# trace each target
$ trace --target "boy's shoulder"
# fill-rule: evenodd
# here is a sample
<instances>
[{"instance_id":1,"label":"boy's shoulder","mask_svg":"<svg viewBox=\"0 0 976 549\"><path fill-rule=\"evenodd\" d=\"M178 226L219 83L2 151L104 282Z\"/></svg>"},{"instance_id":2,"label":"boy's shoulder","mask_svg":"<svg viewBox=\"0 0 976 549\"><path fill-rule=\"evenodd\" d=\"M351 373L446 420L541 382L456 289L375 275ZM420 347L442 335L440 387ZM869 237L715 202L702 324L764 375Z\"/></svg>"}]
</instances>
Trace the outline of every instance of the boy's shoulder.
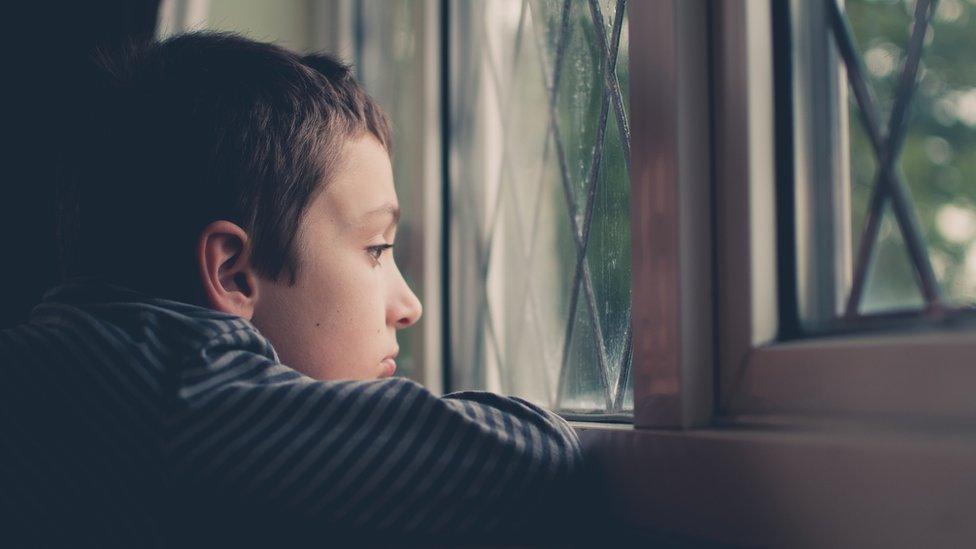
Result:
<instances>
[{"instance_id":1,"label":"boy's shoulder","mask_svg":"<svg viewBox=\"0 0 976 549\"><path fill-rule=\"evenodd\" d=\"M109 338L118 342L133 343L168 354L190 351L205 345L217 338L223 338L236 333L247 333L260 336L253 324L239 316L188 303L161 298L146 293L110 283L96 277L72 278L47 291L41 301L31 312L29 324L38 327L59 327L78 330L97 338Z\"/></svg>"}]
</instances>

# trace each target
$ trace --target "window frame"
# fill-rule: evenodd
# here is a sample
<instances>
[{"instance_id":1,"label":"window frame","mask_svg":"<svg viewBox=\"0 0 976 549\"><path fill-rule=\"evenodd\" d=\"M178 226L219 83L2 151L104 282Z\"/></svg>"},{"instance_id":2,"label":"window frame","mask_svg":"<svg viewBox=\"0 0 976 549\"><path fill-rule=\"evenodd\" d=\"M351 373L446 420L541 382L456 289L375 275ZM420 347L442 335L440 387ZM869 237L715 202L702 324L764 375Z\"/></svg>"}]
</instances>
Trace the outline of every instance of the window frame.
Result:
<instances>
[{"instance_id":1,"label":"window frame","mask_svg":"<svg viewBox=\"0 0 976 549\"><path fill-rule=\"evenodd\" d=\"M965 422L976 419L976 409L964 389L976 382L976 372L966 366L966 357L976 356L976 330L964 325L929 324L876 329L872 332L799 337L798 321L771 308L768 300L754 288L757 271L766 278L784 249L763 236L765 231L784 230L765 214L764 228L750 233L735 220L747 212L732 202L731 195L746 194L768 206L776 202L777 183L769 177L777 168L768 164L761 168L762 178L734 171L736 157L745 153L734 150L746 141L719 137L728 148L717 147L716 165L734 168L716 170L719 235L718 251L721 279L726 282L719 292L721 347L720 355L721 387L717 413L726 421L742 417L773 416L872 418L909 423L943 421ZM777 124L776 129L790 131L787 142L801 135L794 147L795 171L776 173L780 186L794 183L798 197L786 192L786 200L796 199L798 247L820 251L780 259L781 274L783 261L799 261L798 282L791 290L808 285L835 298L819 305L809 295L800 297L800 309L813 310L815 318L828 318L842 309L850 279L849 177L847 167L847 81L843 78L825 12L825 2L790 1L796 47L791 59L800 82L823 82L804 97L800 85L775 90L793 89L792 112L763 113L763 118L778 121L789 116L789 124ZM839 230L833 234L814 231L811 218L821 215L836 216ZM747 147L769 149L770 124L763 122L768 137L757 143L750 139ZM746 296L752 315L734 311L741 296ZM742 256L750 258L749 265L758 265L751 273L735 272L747 268ZM731 92L728 82L718 82L716 93ZM810 206L815 213L807 216L803 206ZM722 273L736 273L739 277L726 278ZM838 78L822 78L823 71ZM749 59L728 60L734 65ZM724 127L719 114L718 128ZM816 184L826 180L833 185Z\"/></svg>"},{"instance_id":2,"label":"window frame","mask_svg":"<svg viewBox=\"0 0 976 549\"><path fill-rule=\"evenodd\" d=\"M800 240L796 256L786 257L776 235L784 229L775 216L784 170L776 165L776 131L783 131L777 105L769 100L776 86L772 6L761 0L670 2L627 2L631 28L654 29L630 35L631 98L645 98L631 103L632 152L631 193L633 329L634 429L688 429L719 425L769 423L802 425L817 417L878 418L909 421L976 418L963 389L976 374L959 365L976 351L976 331L931 327L919 333L876 332L795 339L797 326L789 317L817 307L821 317L839 308L845 296L837 279L851 273L849 216L840 215L836 235L812 230L812 217L846 207L849 195L846 150L831 143L845 144L847 84L837 66L822 2L789 1L788 15L799 22L792 62L799 79L816 84L806 96L795 89L788 105L797 113L786 127L793 133L791 171L797 201L795 227ZM799 294L796 311L781 314L780 272L783 261L797 261L797 287L813 286L836 294L836 303L819 304ZM424 45L434 65L446 30L445 0L428 0ZM431 216L450 204L441 155L433 154L425 191ZM433 122L425 134L445 141L450 124L439 123L439 103L451 90L431 91ZM425 241L449 248L450 230L433 218L425 226ZM428 358L425 382L442 392L450 389L449 379ZM439 349L450 339L445 325L428 331L426 346ZM802 249L835 250L826 264L803 260ZM583 426L609 425L620 417L568 417ZM441 304L425 309L444 318L449 304L439 296L424 296ZM827 177L835 184L820 190L813 183ZM817 79L818 70L839 75L836 80ZM431 90L445 84L432 70ZM810 121L832 121L827 128L814 128ZM432 276L444 276L436 265L427 266ZM442 254L429 254L433 261L448 261ZM865 382L873 378L885 379L883 384Z\"/></svg>"},{"instance_id":3,"label":"window frame","mask_svg":"<svg viewBox=\"0 0 976 549\"><path fill-rule=\"evenodd\" d=\"M632 306L634 398L634 428L685 428L709 424L713 413L713 317L711 155L708 39L700 30L709 26L706 2L664 1L628 3L631 29L648 29L630 34L631 114L632 141L631 204Z\"/></svg>"},{"instance_id":4,"label":"window frame","mask_svg":"<svg viewBox=\"0 0 976 549\"><path fill-rule=\"evenodd\" d=\"M775 163L775 135L784 116L769 99L774 94L772 11L777 2L760 0L629 2L626 6L631 27L654 31L630 33L631 98L632 139L631 214L634 357L634 427L687 429L766 417L776 421L817 416L881 417L902 421L950 420L972 421L976 415L963 389L976 374L959 365L976 353L976 330L964 326L929 325L921 329L796 338L795 319L783 313L782 264L796 259L796 287L814 287L819 295L835 295L836 302L818 303L809 294L797 295L794 314L832 315L845 299L837 282L850 274L850 227L841 214L836 235L813 230L813 219L845 207L849 190L844 132L847 122L847 84L838 66L823 2L787 1L788 12L796 23L791 60L798 82L788 104L796 114L788 117L793 154L789 166L799 243L789 258L775 236L784 229L775 212L785 171ZM424 383L440 393L450 388L442 360L449 355L445 255L450 234L443 215L450 202L444 147L425 147L423 242L432 252L425 255ZM449 0L424 0L422 49L430 69L425 76L425 141L444 143L449 129L442 104L449 95L440 66L451 60L446 48ZM347 55L357 52L357 0L322 0L308 3L318 32L311 37L317 47ZM198 26L205 17L206 0L170 0L161 4L161 14L175 32ZM811 262L805 249L831 261ZM837 80L816 78L825 71ZM833 185L813 185L827 178Z\"/></svg>"},{"instance_id":5,"label":"window frame","mask_svg":"<svg viewBox=\"0 0 976 549\"><path fill-rule=\"evenodd\" d=\"M632 241L664 264L638 266L639 249L634 251L635 423L628 426L575 422L606 499L600 502L603 512L622 529L650 539L690 544L708 540L749 545L859 545L868 540L879 545L957 544L976 535L972 521L951 518L976 503L973 492L952 487L976 485L969 460L976 458L976 446L969 433L976 411L964 393L976 374L963 360L976 352L976 333L932 327L925 333L877 333L790 340L790 310L781 315L780 303L790 290L779 285L783 244L778 239L777 202L776 127L773 19L778 0L705 0L709 46L708 107L712 113L708 130L712 176L708 201L694 194L681 167L681 142L686 136L681 80L696 70L681 55L679 37L656 26L685 28L692 1L631 2L630 27L649 30L631 33L633 199L647 200L647 213L634 204ZM688 256L703 246L711 251L711 320L681 296L695 278ZM810 181L837 168L837 159L820 154L808 138L804 154L791 157ZM711 203L712 242L699 233L676 234L683 220L702 220L701 212L682 207L694 201ZM796 101L813 115L847 99L833 95L844 82L826 83L815 100ZM836 247L833 264L799 264L798 275L812 281L846 267ZM836 186L806 199L828 210L844 197L844 179L833 179ZM713 345L714 361L698 360L680 352L682 343L700 344ZM655 80L663 92L655 96L639 87ZM807 238L806 246L824 246L844 233L816 242ZM639 115L641 108L657 113L659 119ZM648 120L663 122L665 130L647 126ZM636 159L646 159L644 170L637 169ZM672 130L677 139L660 139ZM797 218L800 230L809 219Z\"/></svg>"}]
</instances>

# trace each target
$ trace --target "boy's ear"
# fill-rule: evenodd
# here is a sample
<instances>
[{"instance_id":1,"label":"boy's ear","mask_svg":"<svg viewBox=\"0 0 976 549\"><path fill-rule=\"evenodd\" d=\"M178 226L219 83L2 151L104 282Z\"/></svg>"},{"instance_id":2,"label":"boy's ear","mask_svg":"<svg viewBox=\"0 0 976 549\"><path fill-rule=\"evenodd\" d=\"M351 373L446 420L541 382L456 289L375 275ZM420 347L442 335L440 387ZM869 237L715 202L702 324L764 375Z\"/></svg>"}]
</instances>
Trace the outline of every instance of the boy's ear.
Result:
<instances>
[{"instance_id":1,"label":"boy's ear","mask_svg":"<svg viewBox=\"0 0 976 549\"><path fill-rule=\"evenodd\" d=\"M225 220L211 222L201 231L197 246L197 258L204 296L209 306L213 309L237 315L249 320L253 317L258 291L257 277L251 265L251 242L246 232L240 226Z\"/></svg>"}]
</instances>

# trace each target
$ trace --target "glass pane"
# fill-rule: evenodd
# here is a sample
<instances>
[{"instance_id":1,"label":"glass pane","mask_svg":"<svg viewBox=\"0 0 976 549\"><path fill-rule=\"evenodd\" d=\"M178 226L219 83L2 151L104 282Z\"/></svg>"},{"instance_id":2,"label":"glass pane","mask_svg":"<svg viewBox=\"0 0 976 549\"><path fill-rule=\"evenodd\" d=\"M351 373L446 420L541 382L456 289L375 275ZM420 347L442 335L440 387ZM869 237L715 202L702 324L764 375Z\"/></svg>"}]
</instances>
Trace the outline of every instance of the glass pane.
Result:
<instances>
[{"instance_id":1,"label":"glass pane","mask_svg":"<svg viewBox=\"0 0 976 549\"><path fill-rule=\"evenodd\" d=\"M890 207L885 207L875 249L875 255L867 275L867 282L859 311L865 314L903 310L918 310L925 305L924 299L915 280L915 276L911 261Z\"/></svg>"},{"instance_id":2,"label":"glass pane","mask_svg":"<svg viewBox=\"0 0 976 549\"><path fill-rule=\"evenodd\" d=\"M561 409L572 411L586 411L607 409L609 405L605 388L605 379L599 369L599 351L590 314L584 303L576 312L574 329L571 342L571 357L562 376L562 387L559 404Z\"/></svg>"},{"instance_id":3,"label":"glass pane","mask_svg":"<svg viewBox=\"0 0 976 549\"><path fill-rule=\"evenodd\" d=\"M941 0L926 38L916 93L909 113L907 138L897 165L909 189L932 265L946 300L953 306L976 303L976 56L976 3L969 0ZM886 123L904 58L914 2L847 0L847 14L859 44L872 88L879 99L882 121ZM923 306L912 270L906 270L907 255L901 233L889 211L882 225L862 304L864 313ZM875 155L862 129L856 108L852 106L850 150L852 194L853 237L856 254L877 167Z\"/></svg>"},{"instance_id":4,"label":"glass pane","mask_svg":"<svg viewBox=\"0 0 976 549\"><path fill-rule=\"evenodd\" d=\"M619 377L630 319L631 288L630 283L629 179L626 171L622 148L615 121L609 117L607 127L599 180L594 199L594 214L589 237L587 260L592 276L599 317L601 323L611 380Z\"/></svg>"},{"instance_id":5,"label":"glass pane","mask_svg":"<svg viewBox=\"0 0 976 549\"><path fill-rule=\"evenodd\" d=\"M488 2L451 2L451 38L454 55L450 73L452 91L451 118L452 251L453 389L476 388L508 392L556 409L586 413L615 411L611 405L622 369L630 310L629 180L622 143L604 77L605 60L588 1L576 0L565 13L563 0L508 0ZM606 36L610 39L618 2L601 0ZM577 241L585 224L588 196L593 199L586 254L582 259ZM627 80L626 55L623 50L614 71L625 89ZM616 408L632 407L632 399L624 396ZM490 348L490 331L496 335L497 350ZM558 87L551 92L553 74L558 72ZM482 270L476 266L485 255L489 260ZM498 365L496 376L485 364Z\"/></svg>"},{"instance_id":6,"label":"glass pane","mask_svg":"<svg viewBox=\"0 0 976 549\"><path fill-rule=\"evenodd\" d=\"M627 367L625 371L624 383L625 383L622 395L623 396L622 411L632 413L634 409L634 387L633 389L634 377L632 367L633 355L632 350L627 357Z\"/></svg>"},{"instance_id":7,"label":"glass pane","mask_svg":"<svg viewBox=\"0 0 976 549\"><path fill-rule=\"evenodd\" d=\"M886 121L892 105L901 69L904 63L909 36L909 31L913 16L913 6L899 0L852 0L844 3L866 71L866 77L877 101L881 117Z\"/></svg>"},{"instance_id":8,"label":"glass pane","mask_svg":"<svg viewBox=\"0 0 976 549\"><path fill-rule=\"evenodd\" d=\"M305 0L286 0L272 3L261 0L210 0L206 5L207 10L205 24L207 29L236 32L256 40L270 41L294 51L305 52L312 46L313 40L308 23L309 15L309 3Z\"/></svg>"}]
</instances>

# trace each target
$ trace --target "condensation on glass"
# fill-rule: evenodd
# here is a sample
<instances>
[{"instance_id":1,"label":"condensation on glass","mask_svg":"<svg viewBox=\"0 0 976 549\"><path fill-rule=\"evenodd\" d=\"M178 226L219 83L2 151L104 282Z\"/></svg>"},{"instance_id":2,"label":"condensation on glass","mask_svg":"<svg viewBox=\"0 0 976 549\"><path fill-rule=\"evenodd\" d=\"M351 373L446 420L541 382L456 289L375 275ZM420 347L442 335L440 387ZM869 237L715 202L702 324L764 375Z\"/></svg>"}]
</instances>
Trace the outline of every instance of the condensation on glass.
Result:
<instances>
[{"instance_id":1,"label":"condensation on glass","mask_svg":"<svg viewBox=\"0 0 976 549\"><path fill-rule=\"evenodd\" d=\"M451 367L451 387L486 389L518 396L567 413L628 414L633 407L631 382L629 164L627 17L625 2L614 0L500 0L489 2L450 2L450 112L448 130L450 147Z\"/></svg>"},{"instance_id":2,"label":"condensation on glass","mask_svg":"<svg viewBox=\"0 0 976 549\"><path fill-rule=\"evenodd\" d=\"M834 34L844 62L839 65L850 83L849 150L852 245L853 250L852 289L846 308L846 317L921 311L937 316L947 311L972 308L976 302L976 0L912 1L848 0L839 8L834 0L827 0L834 11Z\"/></svg>"}]
</instances>

